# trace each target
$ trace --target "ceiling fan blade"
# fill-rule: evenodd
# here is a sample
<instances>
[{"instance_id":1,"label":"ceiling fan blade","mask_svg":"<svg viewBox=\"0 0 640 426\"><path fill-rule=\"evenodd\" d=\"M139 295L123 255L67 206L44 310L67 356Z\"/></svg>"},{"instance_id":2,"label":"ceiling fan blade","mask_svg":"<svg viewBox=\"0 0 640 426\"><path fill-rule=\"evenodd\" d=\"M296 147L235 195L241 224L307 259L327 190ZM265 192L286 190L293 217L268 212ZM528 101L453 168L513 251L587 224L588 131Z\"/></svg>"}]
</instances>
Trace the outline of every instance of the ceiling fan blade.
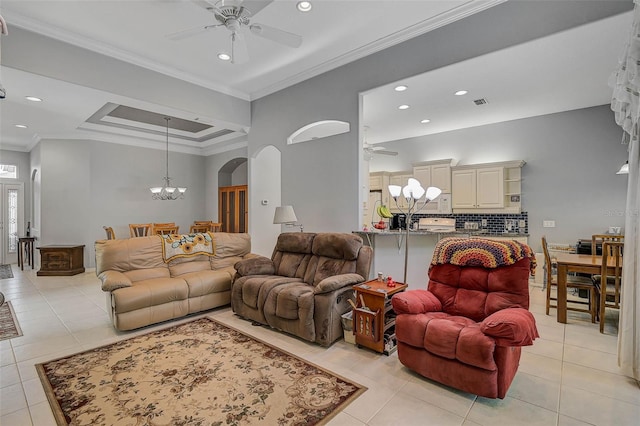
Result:
<instances>
[{"instance_id":1,"label":"ceiling fan blade","mask_svg":"<svg viewBox=\"0 0 640 426\"><path fill-rule=\"evenodd\" d=\"M166 35L165 37L169 39L177 41L192 37L205 32L210 29L211 29L216 27L220 25L210 25L202 26L190 28Z\"/></svg>"},{"instance_id":2,"label":"ceiling fan blade","mask_svg":"<svg viewBox=\"0 0 640 426\"><path fill-rule=\"evenodd\" d=\"M256 23L249 26L252 33L259 36L290 47L297 48L302 44L302 37L298 35L265 25Z\"/></svg>"},{"instance_id":3,"label":"ceiling fan blade","mask_svg":"<svg viewBox=\"0 0 640 426\"><path fill-rule=\"evenodd\" d=\"M249 56L246 44L244 37L241 33L231 33L232 47L232 58L231 62L234 64L240 64L248 62Z\"/></svg>"},{"instance_id":4,"label":"ceiling fan blade","mask_svg":"<svg viewBox=\"0 0 640 426\"><path fill-rule=\"evenodd\" d=\"M244 0L241 5L250 11L252 16L254 16L267 6L275 0Z\"/></svg>"},{"instance_id":5,"label":"ceiling fan blade","mask_svg":"<svg viewBox=\"0 0 640 426\"><path fill-rule=\"evenodd\" d=\"M397 156L398 154L398 152L382 150L377 150L373 152L375 154L379 154L393 156Z\"/></svg>"}]
</instances>

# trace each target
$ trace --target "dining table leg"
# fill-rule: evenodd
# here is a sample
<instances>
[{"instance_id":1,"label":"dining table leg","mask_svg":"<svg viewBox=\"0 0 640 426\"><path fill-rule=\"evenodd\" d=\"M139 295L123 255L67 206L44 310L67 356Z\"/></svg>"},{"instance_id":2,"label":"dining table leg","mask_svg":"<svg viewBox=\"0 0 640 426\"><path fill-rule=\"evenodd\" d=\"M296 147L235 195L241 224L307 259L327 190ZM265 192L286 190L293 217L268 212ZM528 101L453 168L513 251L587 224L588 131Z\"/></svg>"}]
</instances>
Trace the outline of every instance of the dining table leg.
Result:
<instances>
[{"instance_id":1,"label":"dining table leg","mask_svg":"<svg viewBox=\"0 0 640 426\"><path fill-rule=\"evenodd\" d=\"M557 322L563 323L567 323L567 288L566 284L567 280L568 269L567 265L562 264L558 262L557 269Z\"/></svg>"}]
</instances>

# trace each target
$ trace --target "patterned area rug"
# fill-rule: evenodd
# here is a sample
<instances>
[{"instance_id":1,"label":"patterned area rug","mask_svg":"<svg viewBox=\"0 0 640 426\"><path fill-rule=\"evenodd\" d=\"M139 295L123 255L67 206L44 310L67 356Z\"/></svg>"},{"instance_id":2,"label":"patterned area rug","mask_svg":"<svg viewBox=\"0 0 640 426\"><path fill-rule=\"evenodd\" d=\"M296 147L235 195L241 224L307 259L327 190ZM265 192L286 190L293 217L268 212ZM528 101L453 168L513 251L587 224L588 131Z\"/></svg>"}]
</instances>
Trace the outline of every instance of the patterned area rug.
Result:
<instances>
[{"instance_id":1,"label":"patterned area rug","mask_svg":"<svg viewBox=\"0 0 640 426\"><path fill-rule=\"evenodd\" d=\"M11 304L8 300L7 302L0 306L0 340L3 340L21 336L23 335L16 318Z\"/></svg>"},{"instance_id":2,"label":"patterned area rug","mask_svg":"<svg viewBox=\"0 0 640 426\"><path fill-rule=\"evenodd\" d=\"M272 425L306 425L323 424L367 389L211 319L203 318L42 364L35 365L58 424L125 425L243 425L251 424Z\"/></svg>"},{"instance_id":3,"label":"patterned area rug","mask_svg":"<svg viewBox=\"0 0 640 426\"><path fill-rule=\"evenodd\" d=\"M0 279L3 279L14 278L14 276L12 272L11 265L7 264L3 264L1 265L0 266Z\"/></svg>"}]
</instances>

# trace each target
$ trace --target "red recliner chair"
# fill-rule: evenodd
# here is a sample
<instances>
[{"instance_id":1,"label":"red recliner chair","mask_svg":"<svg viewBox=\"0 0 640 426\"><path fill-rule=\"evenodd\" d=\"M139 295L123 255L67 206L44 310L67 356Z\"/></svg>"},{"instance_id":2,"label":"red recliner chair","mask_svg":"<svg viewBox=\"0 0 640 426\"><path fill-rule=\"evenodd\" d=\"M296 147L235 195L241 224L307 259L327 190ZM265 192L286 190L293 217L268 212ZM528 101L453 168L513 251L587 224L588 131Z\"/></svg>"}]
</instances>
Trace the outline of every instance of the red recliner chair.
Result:
<instances>
[{"instance_id":1,"label":"red recliner chair","mask_svg":"<svg viewBox=\"0 0 640 426\"><path fill-rule=\"evenodd\" d=\"M480 239L444 238L437 244L429 271L428 290L411 290L393 296L392 302L396 315L396 333L399 360L407 367L430 379L463 391L490 398L504 398L517 371L522 346L530 345L539 336L533 315L529 311L528 277L535 269L535 257L529 246L513 241L495 241Z\"/></svg>"}]
</instances>

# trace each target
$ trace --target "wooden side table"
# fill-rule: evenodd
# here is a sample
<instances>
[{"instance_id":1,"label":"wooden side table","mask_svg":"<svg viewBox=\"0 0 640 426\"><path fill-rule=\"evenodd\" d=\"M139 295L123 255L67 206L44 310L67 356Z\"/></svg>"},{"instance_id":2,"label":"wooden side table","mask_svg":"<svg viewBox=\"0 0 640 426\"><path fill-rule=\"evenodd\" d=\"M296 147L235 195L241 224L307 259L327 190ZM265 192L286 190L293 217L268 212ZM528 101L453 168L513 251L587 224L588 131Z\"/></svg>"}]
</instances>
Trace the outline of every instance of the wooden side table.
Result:
<instances>
[{"instance_id":1,"label":"wooden side table","mask_svg":"<svg viewBox=\"0 0 640 426\"><path fill-rule=\"evenodd\" d=\"M357 304L353 316L353 326L357 345L366 347L380 353L387 355L395 351L396 343L385 345L385 337L388 342L395 341L395 315L391 306L391 296L406 289L409 285L402 283L395 283L395 287L388 287L385 282L380 282L376 280L372 280L352 287L356 293Z\"/></svg>"},{"instance_id":2,"label":"wooden side table","mask_svg":"<svg viewBox=\"0 0 640 426\"><path fill-rule=\"evenodd\" d=\"M84 245L51 245L38 247L41 257L41 267L37 274L39 276L67 276L79 274L85 271L83 259Z\"/></svg>"},{"instance_id":3,"label":"wooden side table","mask_svg":"<svg viewBox=\"0 0 640 426\"><path fill-rule=\"evenodd\" d=\"M27 236L22 237L18 237L18 265L23 271L24 267L25 258L26 256L27 265L30 265L33 270L34 268L34 247L35 237Z\"/></svg>"}]
</instances>

